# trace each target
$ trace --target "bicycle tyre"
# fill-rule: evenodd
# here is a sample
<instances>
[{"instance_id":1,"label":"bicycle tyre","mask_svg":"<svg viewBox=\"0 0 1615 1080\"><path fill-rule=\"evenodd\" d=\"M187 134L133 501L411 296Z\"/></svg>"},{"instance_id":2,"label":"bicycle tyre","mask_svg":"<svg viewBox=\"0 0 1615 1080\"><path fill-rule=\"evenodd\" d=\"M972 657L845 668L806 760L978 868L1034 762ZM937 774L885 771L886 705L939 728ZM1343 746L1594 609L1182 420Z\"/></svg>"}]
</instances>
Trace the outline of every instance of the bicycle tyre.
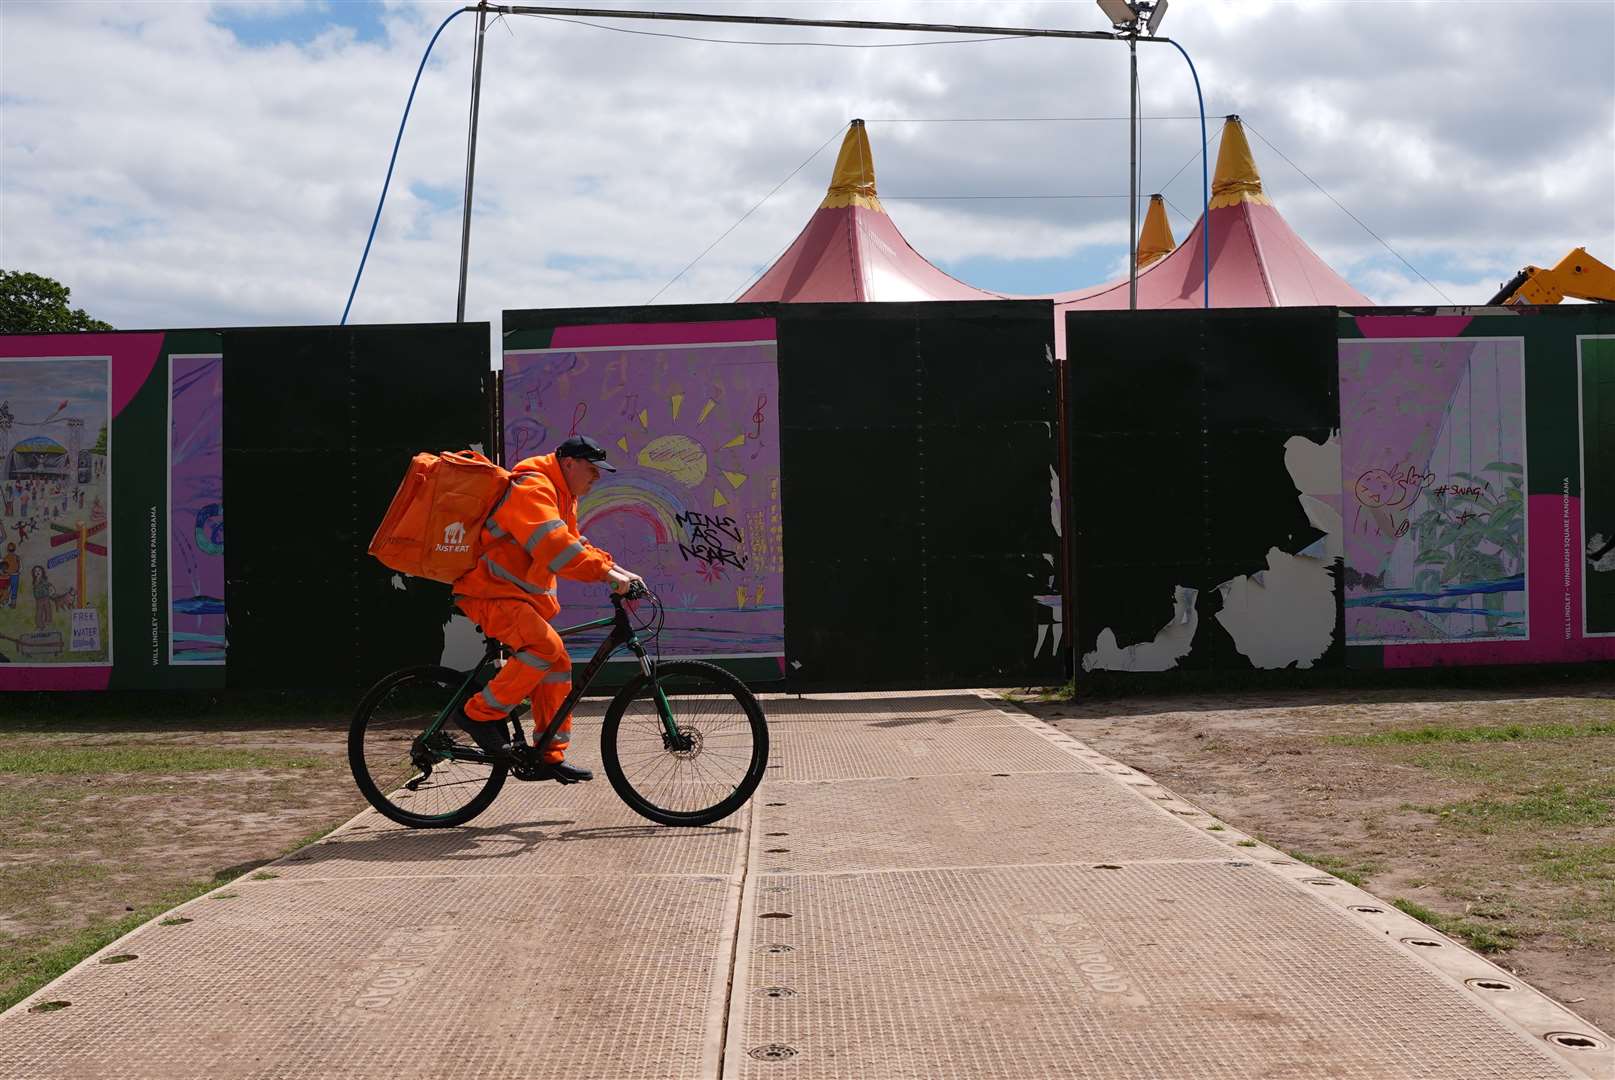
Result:
<instances>
[{"instance_id":1,"label":"bicycle tyre","mask_svg":"<svg viewBox=\"0 0 1615 1080\"><path fill-rule=\"evenodd\" d=\"M393 672L375 684L361 701L350 724L348 751L350 769L362 794L377 811L397 823L414 828L445 828L465 824L486 809L498 795L509 772L505 765L482 765L487 771L483 787L462 805L442 814L420 814L401 806L391 797L399 790L382 791L391 781L377 782L366 754L366 735L377 728L377 710L396 695L417 695L424 704L419 715L419 731L423 732L440 710L453 700L466 678L466 673L436 665L422 665Z\"/></svg>"},{"instance_id":2,"label":"bicycle tyre","mask_svg":"<svg viewBox=\"0 0 1615 1080\"><path fill-rule=\"evenodd\" d=\"M624 772L619 745L625 716L632 705L646 701L653 680L641 673L625 685L608 705L602 728L602 762L611 785L630 808L649 820L669 826L695 826L711 824L734 813L750 798L765 774L769 745L766 721L759 701L739 678L716 666L693 660L677 660L658 664L654 680L678 680L685 687L703 687L701 694L715 698L732 698L739 706L752 741L749 764L742 778L725 797L710 805L693 809L673 809L660 805L635 787ZM670 695L676 715L679 690Z\"/></svg>"}]
</instances>

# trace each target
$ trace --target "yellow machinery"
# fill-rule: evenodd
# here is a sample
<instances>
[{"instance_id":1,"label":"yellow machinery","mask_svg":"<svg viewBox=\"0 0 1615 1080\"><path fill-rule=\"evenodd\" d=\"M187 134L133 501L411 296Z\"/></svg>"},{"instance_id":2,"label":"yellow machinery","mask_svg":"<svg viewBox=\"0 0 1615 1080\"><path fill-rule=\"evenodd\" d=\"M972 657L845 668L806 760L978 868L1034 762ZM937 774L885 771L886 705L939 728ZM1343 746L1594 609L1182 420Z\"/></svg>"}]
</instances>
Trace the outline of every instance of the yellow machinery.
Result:
<instances>
[{"instance_id":1,"label":"yellow machinery","mask_svg":"<svg viewBox=\"0 0 1615 1080\"><path fill-rule=\"evenodd\" d=\"M1579 247L1573 250L1550 270L1528 265L1501 288L1487 304L1512 306L1558 304L1566 297L1603 302L1615 302L1615 270L1588 254L1585 248Z\"/></svg>"}]
</instances>

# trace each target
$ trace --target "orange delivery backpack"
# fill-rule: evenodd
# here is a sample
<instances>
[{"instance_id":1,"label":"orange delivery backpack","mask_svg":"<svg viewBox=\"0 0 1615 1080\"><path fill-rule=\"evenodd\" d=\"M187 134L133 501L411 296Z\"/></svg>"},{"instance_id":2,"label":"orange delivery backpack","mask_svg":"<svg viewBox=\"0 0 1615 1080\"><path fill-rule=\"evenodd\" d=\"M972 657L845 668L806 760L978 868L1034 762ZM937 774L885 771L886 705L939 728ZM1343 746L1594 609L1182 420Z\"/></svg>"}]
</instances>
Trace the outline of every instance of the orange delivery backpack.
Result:
<instances>
[{"instance_id":1,"label":"orange delivery backpack","mask_svg":"<svg viewBox=\"0 0 1615 1080\"><path fill-rule=\"evenodd\" d=\"M367 550L387 567L404 574L450 583L471 569L481 556L480 535L484 522L509 488L509 472L477 451L446 451L441 454L416 453L401 484Z\"/></svg>"}]
</instances>

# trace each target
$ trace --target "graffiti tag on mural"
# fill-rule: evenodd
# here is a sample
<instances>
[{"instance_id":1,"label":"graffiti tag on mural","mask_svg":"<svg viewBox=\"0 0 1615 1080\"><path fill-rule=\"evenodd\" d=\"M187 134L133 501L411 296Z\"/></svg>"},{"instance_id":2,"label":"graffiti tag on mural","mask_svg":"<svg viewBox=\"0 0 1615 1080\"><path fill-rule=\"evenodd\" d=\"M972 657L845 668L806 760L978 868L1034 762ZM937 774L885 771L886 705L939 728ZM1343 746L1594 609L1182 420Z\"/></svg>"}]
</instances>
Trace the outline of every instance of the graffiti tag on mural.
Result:
<instances>
[{"instance_id":1,"label":"graffiti tag on mural","mask_svg":"<svg viewBox=\"0 0 1615 1080\"><path fill-rule=\"evenodd\" d=\"M688 538L679 543L680 554L687 561L693 559L705 563L727 565L739 570L746 569L746 562L737 549L744 544L742 534L733 517L716 518L694 510L676 516L676 521L689 530Z\"/></svg>"}]
</instances>

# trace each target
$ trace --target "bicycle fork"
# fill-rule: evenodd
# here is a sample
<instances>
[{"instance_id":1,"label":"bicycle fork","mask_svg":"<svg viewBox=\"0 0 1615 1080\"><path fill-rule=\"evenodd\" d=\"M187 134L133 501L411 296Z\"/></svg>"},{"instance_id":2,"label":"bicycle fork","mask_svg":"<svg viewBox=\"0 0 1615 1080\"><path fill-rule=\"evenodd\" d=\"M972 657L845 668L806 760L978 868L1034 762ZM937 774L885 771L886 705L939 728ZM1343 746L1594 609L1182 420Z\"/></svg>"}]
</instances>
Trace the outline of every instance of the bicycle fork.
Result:
<instances>
[{"instance_id":1,"label":"bicycle fork","mask_svg":"<svg viewBox=\"0 0 1615 1080\"><path fill-rule=\"evenodd\" d=\"M687 752L692 749L693 741L689 735L680 730L674 717L670 702L655 675L655 666L650 659L646 650L636 641L629 642L629 648L638 659L643 675L650 682L658 714L662 724L664 747L671 752Z\"/></svg>"}]
</instances>

